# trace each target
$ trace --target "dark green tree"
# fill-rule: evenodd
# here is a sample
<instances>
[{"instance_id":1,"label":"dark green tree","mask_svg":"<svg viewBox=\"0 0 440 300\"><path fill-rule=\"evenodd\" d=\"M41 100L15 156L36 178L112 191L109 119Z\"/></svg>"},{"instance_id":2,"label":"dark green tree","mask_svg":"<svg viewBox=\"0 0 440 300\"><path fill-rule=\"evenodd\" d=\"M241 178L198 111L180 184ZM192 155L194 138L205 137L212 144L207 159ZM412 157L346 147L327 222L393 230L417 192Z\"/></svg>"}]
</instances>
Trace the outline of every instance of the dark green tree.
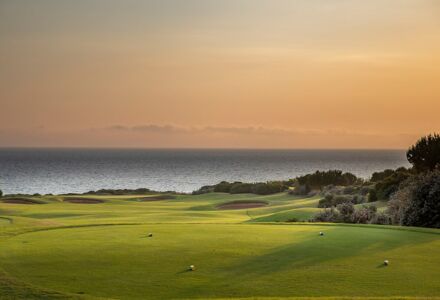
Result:
<instances>
[{"instance_id":1,"label":"dark green tree","mask_svg":"<svg viewBox=\"0 0 440 300\"><path fill-rule=\"evenodd\" d=\"M411 171L404 168L396 170L392 175L379 182L375 186L375 190L377 198L381 200L388 200L392 194L396 192L399 188L400 184L412 175Z\"/></svg>"},{"instance_id":2,"label":"dark green tree","mask_svg":"<svg viewBox=\"0 0 440 300\"><path fill-rule=\"evenodd\" d=\"M411 226L431 227L440 228L440 171L435 171L435 172L424 174L415 179L415 183L410 191L409 196L410 196L409 201L403 202L406 204L403 210L403 215L401 221L402 225Z\"/></svg>"},{"instance_id":3,"label":"dark green tree","mask_svg":"<svg viewBox=\"0 0 440 300\"><path fill-rule=\"evenodd\" d=\"M417 172L424 172L432 170L440 166L440 135L435 133L419 139L416 144L409 148L407 152L407 157L408 161L412 164Z\"/></svg>"},{"instance_id":4,"label":"dark green tree","mask_svg":"<svg viewBox=\"0 0 440 300\"><path fill-rule=\"evenodd\" d=\"M348 186L356 184L359 180L354 174L348 173L344 173L340 170L330 170L326 171L316 171L315 173L297 177L296 179L300 185L307 185L314 189L322 189L323 187L331 184L336 185L344 186Z\"/></svg>"},{"instance_id":5,"label":"dark green tree","mask_svg":"<svg viewBox=\"0 0 440 300\"><path fill-rule=\"evenodd\" d=\"M374 202L378 200L377 193L375 189L371 189L368 195L368 202Z\"/></svg>"},{"instance_id":6,"label":"dark green tree","mask_svg":"<svg viewBox=\"0 0 440 300\"><path fill-rule=\"evenodd\" d=\"M225 181L223 181L214 186L214 192L218 192L229 193L232 185L233 184Z\"/></svg>"}]
</instances>

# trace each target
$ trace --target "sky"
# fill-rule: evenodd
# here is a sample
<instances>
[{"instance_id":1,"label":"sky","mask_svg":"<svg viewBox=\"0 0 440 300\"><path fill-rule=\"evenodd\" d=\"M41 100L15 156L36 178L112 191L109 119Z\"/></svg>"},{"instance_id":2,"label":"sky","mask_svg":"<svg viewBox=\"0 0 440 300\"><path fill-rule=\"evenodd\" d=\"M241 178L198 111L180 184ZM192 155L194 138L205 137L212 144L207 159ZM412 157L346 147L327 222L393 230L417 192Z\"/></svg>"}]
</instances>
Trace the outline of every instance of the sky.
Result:
<instances>
[{"instance_id":1,"label":"sky","mask_svg":"<svg viewBox=\"0 0 440 300\"><path fill-rule=\"evenodd\" d=\"M77 0L0 0L0 147L126 147L161 148L406 148L423 135L440 130L440 0L242 0Z\"/></svg>"}]
</instances>

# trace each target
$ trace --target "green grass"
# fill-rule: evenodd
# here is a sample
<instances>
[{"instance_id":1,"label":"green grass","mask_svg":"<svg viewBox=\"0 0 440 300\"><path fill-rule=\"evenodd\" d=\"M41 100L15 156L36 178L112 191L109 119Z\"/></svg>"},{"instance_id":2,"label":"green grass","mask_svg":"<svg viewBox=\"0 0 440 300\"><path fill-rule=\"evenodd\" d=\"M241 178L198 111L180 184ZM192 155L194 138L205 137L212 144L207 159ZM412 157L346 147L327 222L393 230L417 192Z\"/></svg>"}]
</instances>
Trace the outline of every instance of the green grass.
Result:
<instances>
[{"instance_id":1,"label":"green grass","mask_svg":"<svg viewBox=\"0 0 440 300\"><path fill-rule=\"evenodd\" d=\"M195 196L179 195L175 199L147 202L137 201L144 195L126 196L83 196L105 200L99 204L76 204L62 202L63 197L44 197L42 205L0 204L0 299L63 299L67 298L162 299L306 299L317 297L321 299L345 299L372 298L418 299L440 297L440 230L379 226L335 224L281 223L292 218L307 220L317 211L317 198L300 199L283 193L269 196L245 195L231 195L215 193ZM269 202L266 207L238 210L217 210L217 206L222 203L245 200ZM188 265L196 265L196 271L188 271ZM388 267L382 266L385 258L391 262ZM146 237L149 232L154 233L152 238ZM326 232L324 236L318 236L320 231Z\"/></svg>"}]
</instances>

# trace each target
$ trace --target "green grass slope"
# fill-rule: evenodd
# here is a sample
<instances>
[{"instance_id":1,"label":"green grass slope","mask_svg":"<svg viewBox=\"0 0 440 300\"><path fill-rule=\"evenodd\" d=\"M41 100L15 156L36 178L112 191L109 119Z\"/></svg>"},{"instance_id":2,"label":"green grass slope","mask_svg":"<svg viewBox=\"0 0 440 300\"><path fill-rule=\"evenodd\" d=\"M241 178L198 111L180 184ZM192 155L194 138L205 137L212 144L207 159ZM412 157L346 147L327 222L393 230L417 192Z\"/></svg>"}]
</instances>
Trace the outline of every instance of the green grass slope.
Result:
<instances>
[{"instance_id":1,"label":"green grass slope","mask_svg":"<svg viewBox=\"0 0 440 300\"><path fill-rule=\"evenodd\" d=\"M65 202L63 197L43 197L44 204L22 204L0 203L0 299L93 299L97 298L130 299L292 299L296 297L348 297L377 297L432 298L440 296L440 230L416 229L385 226L361 226L297 223L277 223L293 218L307 221L317 210L317 198L300 199L283 193L269 196L213 194L202 195L179 195L174 199L145 201L145 195L125 196L81 196L85 199L101 199L103 203L87 204ZM268 206L256 208L232 210L218 209L223 203L241 202L264 201ZM196 271L188 271L188 265L195 265ZM382 266L385 259L391 261L388 267ZM324 236L319 235L320 231L326 232Z\"/></svg>"}]
</instances>

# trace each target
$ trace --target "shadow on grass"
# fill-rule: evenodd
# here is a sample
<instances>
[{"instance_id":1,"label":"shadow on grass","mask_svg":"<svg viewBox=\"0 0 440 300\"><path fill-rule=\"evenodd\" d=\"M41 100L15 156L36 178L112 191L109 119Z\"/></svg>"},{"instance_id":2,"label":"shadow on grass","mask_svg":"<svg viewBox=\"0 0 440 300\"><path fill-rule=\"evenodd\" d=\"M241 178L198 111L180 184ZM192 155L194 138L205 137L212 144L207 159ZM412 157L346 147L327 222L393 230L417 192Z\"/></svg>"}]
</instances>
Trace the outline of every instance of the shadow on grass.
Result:
<instances>
[{"instance_id":1,"label":"shadow on grass","mask_svg":"<svg viewBox=\"0 0 440 300\"><path fill-rule=\"evenodd\" d=\"M188 269L182 270L176 273L176 275L178 275L188 273L193 271L191 270L187 268Z\"/></svg>"},{"instance_id":2,"label":"shadow on grass","mask_svg":"<svg viewBox=\"0 0 440 300\"><path fill-rule=\"evenodd\" d=\"M327 262L358 256L376 251L384 252L416 243L419 244L431 242L433 239L432 235L407 232L389 231L378 229L364 230L357 228L343 228L343 230L326 228L325 236L319 236L318 232L310 232L301 240L295 239L295 232L292 232L292 243L276 248L265 254L242 260L240 263L230 267L225 271L230 275L235 276L239 276L243 278L261 275L265 275L291 269L296 269L308 267L314 267ZM386 266L382 263L377 268Z\"/></svg>"}]
</instances>

